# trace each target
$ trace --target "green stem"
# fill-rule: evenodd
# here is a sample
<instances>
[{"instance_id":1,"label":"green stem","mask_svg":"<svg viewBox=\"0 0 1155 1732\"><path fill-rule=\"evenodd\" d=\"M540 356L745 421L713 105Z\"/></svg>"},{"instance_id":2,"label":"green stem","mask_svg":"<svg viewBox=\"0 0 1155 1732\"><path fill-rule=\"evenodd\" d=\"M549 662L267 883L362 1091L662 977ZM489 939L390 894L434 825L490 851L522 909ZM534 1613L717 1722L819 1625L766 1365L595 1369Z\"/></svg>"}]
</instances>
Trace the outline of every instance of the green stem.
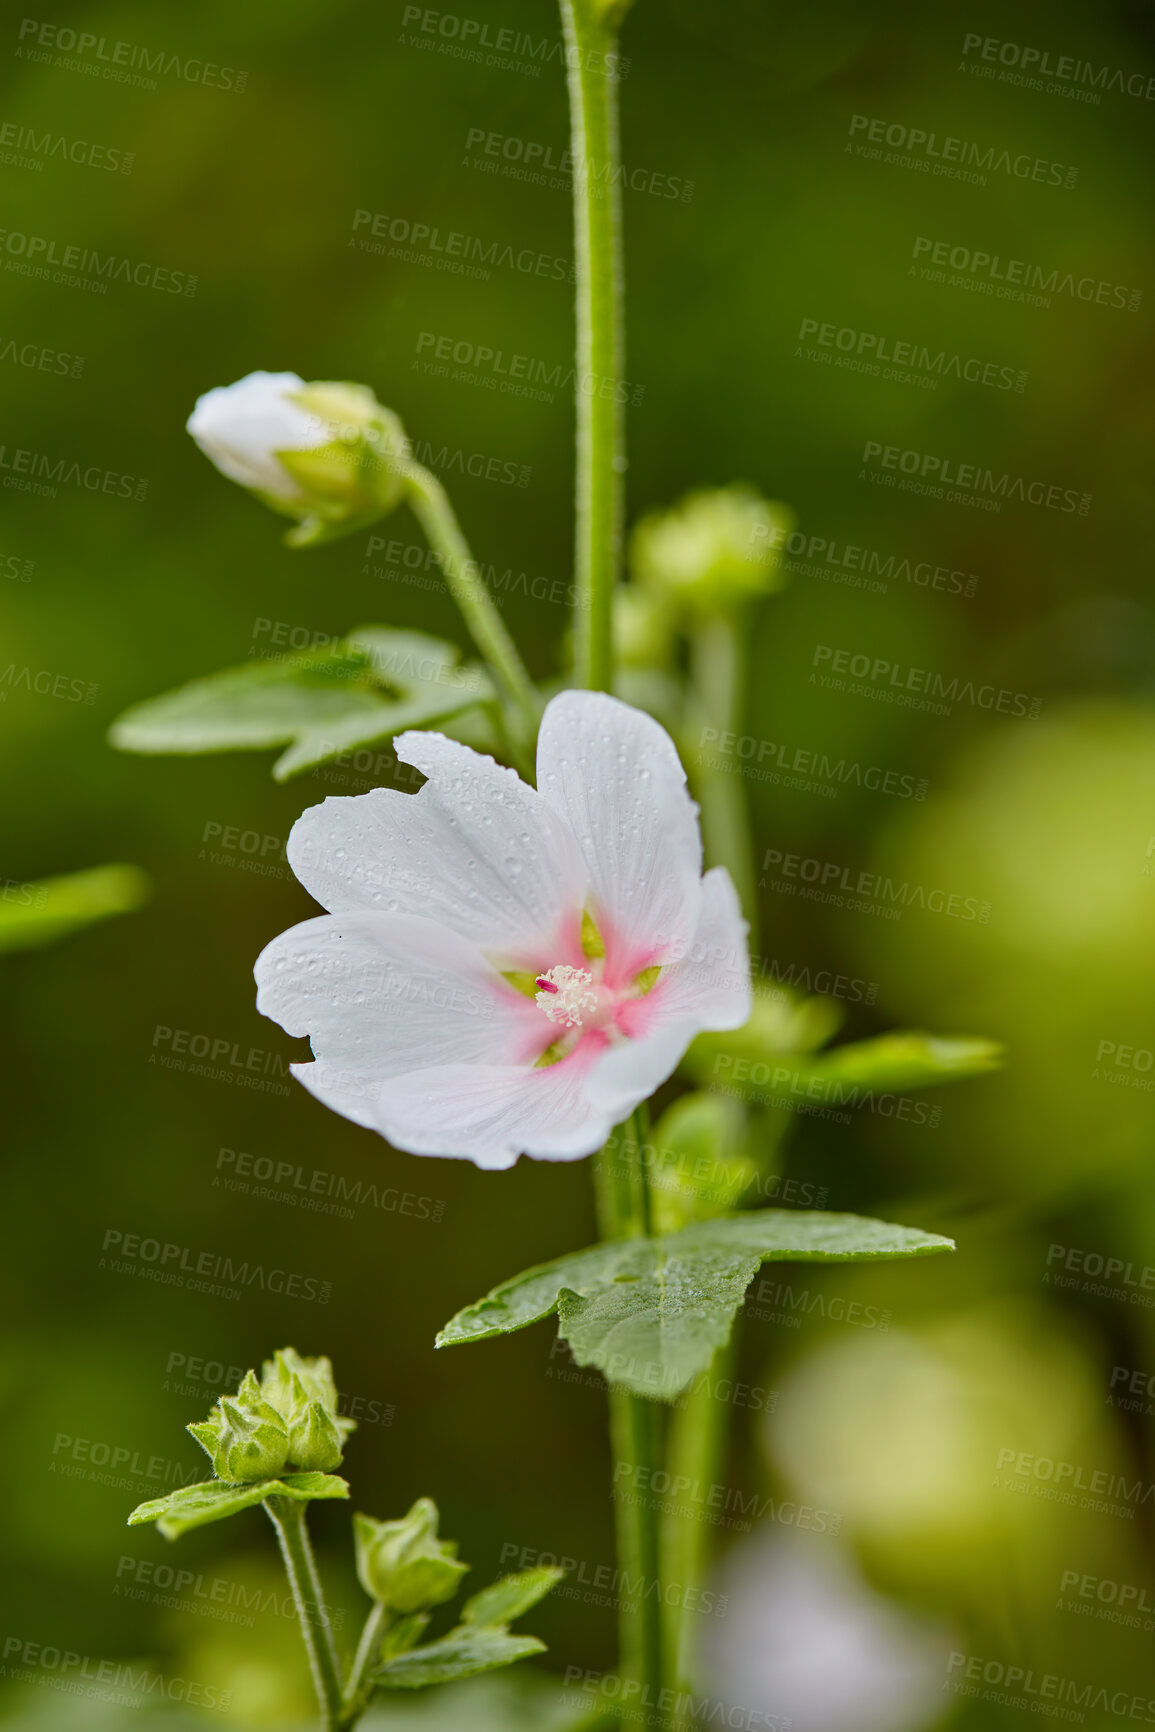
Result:
<instances>
[{"instance_id":1,"label":"green stem","mask_svg":"<svg viewBox=\"0 0 1155 1732\"><path fill-rule=\"evenodd\" d=\"M574 189L576 293L576 408L575 571L578 617L576 668L578 682L594 690L612 689L612 609L622 547L625 467L624 412L615 386L624 376L624 339L621 192L619 174L618 77L605 68L616 65L617 37L612 7L600 0L559 0L566 47Z\"/></svg>"},{"instance_id":2,"label":"green stem","mask_svg":"<svg viewBox=\"0 0 1155 1732\"><path fill-rule=\"evenodd\" d=\"M734 880L743 911L750 925L750 947L756 952L758 905L753 842L745 791L741 777L720 759L712 767L709 753L699 753L697 745L705 728L717 730L711 737L743 733L749 634L741 618L717 618L701 624L692 641L692 698L690 712L691 739L687 741L689 762L694 763L693 780L702 811L702 823L708 865L725 864Z\"/></svg>"},{"instance_id":3,"label":"green stem","mask_svg":"<svg viewBox=\"0 0 1155 1732\"><path fill-rule=\"evenodd\" d=\"M665 1608L663 1636L664 1684L675 1693L679 1705L692 1694L696 1658L693 1647L694 1615L685 1609L699 1602L696 1591L703 1583L709 1559L711 1532L709 1525L673 1511L663 1515L660 1536L660 1554L663 1580L679 1584L678 1603ZM669 1425L665 1466L671 1478L685 1475L685 1482L698 1487L712 1487L722 1482L729 1411L713 1392L720 1380L732 1374L736 1350L736 1333L714 1356L708 1377L683 1398ZM684 1710L679 1706L671 1722L676 1732L693 1723L683 1719Z\"/></svg>"},{"instance_id":4,"label":"green stem","mask_svg":"<svg viewBox=\"0 0 1155 1732\"><path fill-rule=\"evenodd\" d=\"M504 693L516 708L528 742L535 737L539 716L539 705L535 688L494 602L486 588L444 488L433 474L417 464L408 464L405 471L406 497L434 550L438 553L446 583L460 610L473 639L493 671Z\"/></svg>"},{"instance_id":5,"label":"green stem","mask_svg":"<svg viewBox=\"0 0 1155 1732\"><path fill-rule=\"evenodd\" d=\"M618 1463L629 1468L621 1477L632 1500L619 1495L615 1503L619 1612L620 1672L641 1687L643 1703L656 1703L662 1684L662 1609L654 1588L661 1580L657 1514L646 1500L655 1470L661 1465L660 1416L657 1404L611 1383L609 1389L611 1445L617 1480ZM644 1111L640 1109L595 1158L594 1171L599 1227L603 1240L646 1237L650 1226L649 1186L641 1154L646 1130Z\"/></svg>"},{"instance_id":6,"label":"green stem","mask_svg":"<svg viewBox=\"0 0 1155 1732\"><path fill-rule=\"evenodd\" d=\"M308 1656L325 1732L342 1732L344 1707L342 1679L332 1635L331 1619L325 1604L307 1532L305 1503L280 1497L270 1497L263 1502L276 1530Z\"/></svg>"},{"instance_id":7,"label":"green stem","mask_svg":"<svg viewBox=\"0 0 1155 1732\"><path fill-rule=\"evenodd\" d=\"M363 1628L344 1694L343 1728L352 1726L364 1711L372 1692L369 1671L380 1651L381 1643L389 1621L386 1608L378 1601L369 1613Z\"/></svg>"}]
</instances>

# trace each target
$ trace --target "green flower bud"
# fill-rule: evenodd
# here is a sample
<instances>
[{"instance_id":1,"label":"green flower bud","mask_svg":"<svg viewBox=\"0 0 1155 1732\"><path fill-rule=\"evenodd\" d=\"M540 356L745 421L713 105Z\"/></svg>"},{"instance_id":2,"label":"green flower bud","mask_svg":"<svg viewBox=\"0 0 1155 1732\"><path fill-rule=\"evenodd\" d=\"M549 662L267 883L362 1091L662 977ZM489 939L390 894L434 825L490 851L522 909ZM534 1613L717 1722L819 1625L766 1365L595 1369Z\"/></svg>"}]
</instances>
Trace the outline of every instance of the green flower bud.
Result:
<instances>
[{"instance_id":1,"label":"green flower bud","mask_svg":"<svg viewBox=\"0 0 1155 1732\"><path fill-rule=\"evenodd\" d=\"M675 610L666 596L635 583L618 585L613 595L613 634L616 657L626 667L666 667L671 659Z\"/></svg>"},{"instance_id":2,"label":"green flower bud","mask_svg":"<svg viewBox=\"0 0 1155 1732\"><path fill-rule=\"evenodd\" d=\"M344 1439L355 1427L356 1422L338 1415L338 1395L329 1358L306 1359L290 1346L275 1353L273 1359L264 1363L260 1388L261 1397L282 1416L289 1434L289 1460L302 1471L329 1471L341 1464Z\"/></svg>"},{"instance_id":3,"label":"green flower bud","mask_svg":"<svg viewBox=\"0 0 1155 1732\"><path fill-rule=\"evenodd\" d=\"M233 1483L244 1483L279 1476L289 1460L289 1431L278 1411L263 1399L255 1375L249 1371L234 1398L222 1398L213 1409L208 1421L191 1425L187 1428L209 1455L218 1478Z\"/></svg>"},{"instance_id":4,"label":"green flower bud","mask_svg":"<svg viewBox=\"0 0 1155 1732\"><path fill-rule=\"evenodd\" d=\"M301 1471L329 1472L339 1466L343 1458L342 1434L333 1418L321 1402L311 1401L295 1412L289 1428L289 1457L295 1468Z\"/></svg>"},{"instance_id":5,"label":"green flower bud","mask_svg":"<svg viewBox=\"0 0 1155 1732\"><path fill-rule=\"evenodd\" d=\"M350 383L302 381L297 374L256 372L230 386L215 388L199 398L186 427L201 449L223 474L244 486L271 508L298 521L286 539L293 546L313 545L359 529L394 509L402 501L409 446L399 418L379 404L370 388Z\"/></svg>"},{"instance_id":6,"label":"green flower bud","mask_svg":"<svg viewBox=\"0 0 1155 1732\"><path fill-rule=\"evenodd\" d=\"M362 1586L371 1597L393 1611L405 1615L429 1609L452 1597L469 1566L456 1560L456 1543L437 1540L438 1511L431 1499L418 1499L404 1519L384 1523L362 1513L354 1516L357 1570Z\"/></svg>"},{"instance_id":7,"label":"green flower bud","mask_svg":"<svg viewBox=\"0 0 1155 1732\"><path fill-rule=\"evenodd\" d=\"M675 599L697 613L723 613L781 586L779 567L780 552L794 520L780 503L767 501L749 484L735 483L724 489L692 492L667 512L651 513L636 525L630 541L631 566L638 580L657 595Z\"/></svg>"}]
</instances>

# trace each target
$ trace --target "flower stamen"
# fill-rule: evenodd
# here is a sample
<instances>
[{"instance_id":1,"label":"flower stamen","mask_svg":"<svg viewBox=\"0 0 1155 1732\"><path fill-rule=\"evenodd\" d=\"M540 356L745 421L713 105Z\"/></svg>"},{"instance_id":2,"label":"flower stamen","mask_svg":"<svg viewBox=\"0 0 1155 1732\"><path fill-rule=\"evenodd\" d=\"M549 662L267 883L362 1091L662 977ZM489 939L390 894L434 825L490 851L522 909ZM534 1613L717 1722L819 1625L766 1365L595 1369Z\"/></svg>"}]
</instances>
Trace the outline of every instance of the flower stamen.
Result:
<instances>
[{"instance_id":1,"label":"flower stamen","mask_svg":"<svg viewBox=\"0 0 1155 1732\"><path fill-rule=\"evenodd\" d=\"M598 1008L598 996L593 990L593 976L589 971L566 965L557 965L536 978L536 1002L550 1021L570 1028L581 1026L586 1016Z\"/></svg>"}]
</instances>

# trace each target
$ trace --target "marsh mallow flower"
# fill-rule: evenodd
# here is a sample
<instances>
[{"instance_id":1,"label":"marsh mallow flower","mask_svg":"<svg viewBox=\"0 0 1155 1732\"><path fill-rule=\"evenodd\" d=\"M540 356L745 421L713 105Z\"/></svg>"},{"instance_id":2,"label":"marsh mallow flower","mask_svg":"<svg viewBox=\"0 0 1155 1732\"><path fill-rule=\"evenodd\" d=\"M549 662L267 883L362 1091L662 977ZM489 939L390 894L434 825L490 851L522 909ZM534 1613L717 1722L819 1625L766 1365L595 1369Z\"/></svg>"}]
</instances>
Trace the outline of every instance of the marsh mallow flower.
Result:
<instances>
[{"instance_id":1,"label":"marsh mallow flower","mask_svg":"<svg viewBox=\"0 0 1155 1732\"><path fill-rule=\"evenodd\" d=\"M746 929L729 874L720 866L703 875L698 819L673 742L654 719L604 694L570 691L548 704L539 734L536 791L509 769L437 733L406 732L395 741L396 756L429 778L416 796L385 789L329 800L306 811L291 830L287 855L300 881L329 912L275 938L257 961L258 1008L295 1036L310 1035L315 1062L293 1065L294 1075L323 1103L410 1153L470 1158L483 1168L508 1168L521 1153L559 1161L587 1156L668 1077L698 1031L738 1029L751 1014Z\"/></svg>"},{"instance_id":2,"label":"marsh mallow flower","mask_svg":"<svg viewBox=\"0 0 1155 1732\"><path fill-rule=\"evenodd\" d=\"M186 430L223 475L245 487L271 508L298 520L288 539L295 545L308 545L365 525L400 504L404 488L402 468L409 451L400 421L379 403L369 388L349 383L304 381L296 373L255 372L231 385L212 389L198 399Z\"/></svg>"}]
</instances>

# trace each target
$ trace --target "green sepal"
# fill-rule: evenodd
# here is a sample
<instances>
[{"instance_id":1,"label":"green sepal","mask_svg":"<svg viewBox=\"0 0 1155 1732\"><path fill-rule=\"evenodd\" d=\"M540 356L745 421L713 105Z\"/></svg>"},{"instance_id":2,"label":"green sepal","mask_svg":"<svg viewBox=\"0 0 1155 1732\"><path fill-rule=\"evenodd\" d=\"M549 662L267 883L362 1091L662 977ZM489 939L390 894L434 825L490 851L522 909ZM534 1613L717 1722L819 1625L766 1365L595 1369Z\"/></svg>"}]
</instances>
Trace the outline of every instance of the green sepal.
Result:
<instances>
[{"instance_id":1,"label":"green sepal","mask_svg":"<svg viewBox=\"0 0 1155 1732\"><path fill-rule=\"evenodd\" d=\"M40 947L111 916L133 911L146 901L152 889L147 875L134 865L114 864L24 884L10 884L4 900L0 902L0 953Z\"/></svg>"},{"instance_id":2,"label":"green sepal","mask_svg":"<svg viewBox=\"0 0 1155 1732\"><path fill-rule=\"evenodd\" d=\"M388 1626L383 1638L379 1657L382 1662L386 1662L416 1646L431 1621L431 1613L421 1612L398 1618Z\"/></svg>"},{"instance_id":3,"label":"green sepal","mask_svg":"<svg viewBox=\"0 0 1155 1732\"><path fill-rule=\"evenodd\" d=\"M530 1569L504 1577L469 1598L463 1605L461 1616L464 1625L508 1625L522 1616L550 1592L565 1575L565 1570L555 1565Z\"/></svg>"},{"instance_id":4,"label":"green sepal","mask_svg":"<svg viewBox=\"0 0 1155 1732\"><path fill-rule=\"evenodd\" d=\"M914 1229L847 1214L784 1210L756 1210L696 1223L674 1234L603 1243L521 1273L457 1314L436 1338L439 1348L515 1331L557 1312L559 1335L569 1343L577 1364L597 1367L613 1383L654 1399L673 1400L708 1366L718 1348L726 1342L750 1281L763 1261L866 1261L924 1255L953 1249L953 1241Z\"/></svg>"},{"instance_id":5,"label":"green sepal","mask_svg":"<svg viewBox=\"0 0 1155 1732\"><path fill-rule=\"evenodd\" d=\"M128 1518L128 1525L135 1526L156 1521L160 1533L171 1541L192 1529L223 1519L262 1502L268 1497L283 1496L298 1502L336 1498L346 1499L349 1495L348 1483L334 1474L304 1473L240 1484L216 1480L180 1487L163 1497L139 1505Z\"/></svg>"},{"instance_id":6,"label":"green sepal","mask_svg":"<svg viewBox=\"0 0 1155 1732\"><path fill-rule=\"evenodd\" d=\"M430 727L494 701L494 687L478 664L461 665L457 647L422 633L368 625L357 629L340 643L271 660L252 660L129 707L110 727L109 742L120 749L145 754L199 754L285 746L272 771L282 781L356 748L373 745L408 728Z\"/></svg>"},{"instance_id":7,"label":"green sepal","mask_svg":"<svg viewBox=\"0 0 1155 1732\"><path fill-rule=\"evenodd\" d=\"M438 1641L400 1654L379 1667L373 1675L372 1682L376 1687L398 1690L419 1689L439 1684L452 1682L509 1665L545 1650L545 1644L533 1637L513 1635L502 1627L463 1624Z\"/></svg>"}]
</instances>

